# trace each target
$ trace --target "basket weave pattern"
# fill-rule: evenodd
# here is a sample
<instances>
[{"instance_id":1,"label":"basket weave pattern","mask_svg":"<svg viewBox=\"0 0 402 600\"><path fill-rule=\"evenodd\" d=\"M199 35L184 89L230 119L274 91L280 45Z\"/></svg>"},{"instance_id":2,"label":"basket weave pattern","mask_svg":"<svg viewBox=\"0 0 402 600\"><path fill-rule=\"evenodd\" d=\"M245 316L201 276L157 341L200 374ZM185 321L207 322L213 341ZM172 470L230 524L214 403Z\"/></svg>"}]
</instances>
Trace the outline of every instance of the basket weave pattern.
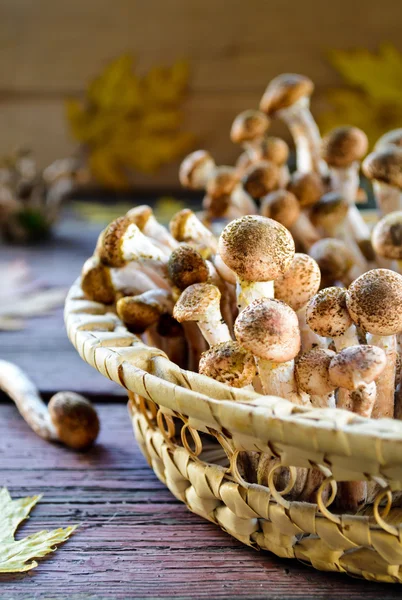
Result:
<instances>
[{"instance_id":1,"label":"basket weave pattern","mask_svg":"<svg viewBox=\"0 0 402 600\"><path fill-rule=\"evenodd\" d=\"M377 581L402 582L402 509L391 507L391 494L402 489L402 422L385 419L379 421L362 418L344 410L303 408L283 399L232 388L196 373L179 369L160 349L147 347L138 337L128 332L110 307L86 300L78 282L69 291L65 311L65 319L69 338L83 359L103 374L128 390L130 414L136 439L153 470L170 491L192 511L214 523L242 542L258 549L269 550L282 557L299 559L321 570L345 572ZM244 451L265 453L278 458L278 467L289 468L289 483L284 490L276 490L272 471L266 486L246 482L239 466L239 458ZM373 505L358 515L330 512L336 494L337 482L367 480L376 491ZM297 467L321 469L324 480L317 493L317 504L286 499L294 484ZM329 499L322 491L330 486Z\"/></svg>"}]
</instances>

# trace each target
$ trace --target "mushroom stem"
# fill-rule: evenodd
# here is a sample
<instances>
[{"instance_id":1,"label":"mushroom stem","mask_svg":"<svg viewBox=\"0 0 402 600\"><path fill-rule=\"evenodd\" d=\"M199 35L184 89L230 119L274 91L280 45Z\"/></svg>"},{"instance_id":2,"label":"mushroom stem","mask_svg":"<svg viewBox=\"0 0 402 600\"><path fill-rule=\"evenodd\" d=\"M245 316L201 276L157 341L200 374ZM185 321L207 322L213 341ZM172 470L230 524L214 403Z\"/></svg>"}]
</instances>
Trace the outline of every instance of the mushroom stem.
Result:
<instances>
[{"instance_id":1,"label":"mushroom stem","mask_svg":"<svg viewBox=\"0 0 402 600\"><path fill-rule=\"evenodd\" d=\"M319 335L312 330L308 325L306 319L306 312L308 303L298 310L296 312L298 318L301 340L301 346L303 351L307 351L315 347L323 348L324 349L328 347L328 343L327 338Z\"/></svg>"},{"instance_id":2,"label":"mushroom stem","mask_svg":"<svg viewBox=\"0 0 402 600\"><path fill-rule=\"evenodd\" d=\"M385 352L386 358L386 364L385 368L376 381L377 393L377 397L372 412L372 418L393 418L394 412L395 372L396 374L397 342L395 335L387 336L383 336L367 334L367 343L377 346Z\"/></svg>"},{"instance_id":3,"label":"mushroom stem","mask_svg":"<svg viewBox=\"0 0 402 600\"><path fill-rule=\"evenodd\" d=\"M321 235L311 222L308 216L304 210L302 210L299 215L298 219L296 221L289 229L293 236L301 245L305 251L308 251L315 243L321 239Z\"/></svg>"},{"instance_id":4,"label":"mushroom stem","mask_svg":"<svg viewBox=\"0 0 402 600\"><path fill-rule=\"evenodd\" d=\"M344 349L350 346L359 345L359 341L356 328L354 324L353 324L348 327L344 333L338 336L333 336L333 340L335 345L336 350L339 352Z\"/></svg>"},{"instance_id":5,"label":"mushroom stem","mask_svg":"<svg viewBox=\"0 0 402 600\"><path fill-rule=\"evenodd\" d=\"M255 300L262 298L274 298L274 282L270 281L258 282L242 280L238 278L236 286L236 291L238 307L239 311L243 310L248 305Z\"/></svg>"},{"instance_id":6,"label":"mushroom stem","mask_svg":"<svg viewBox=\"0 0 402 600\"><path fill-rule=\"evenodd\" d=\"M259 358L257 363L259 374L263 388L264 394L278 396L287 399L295 404L306 406L311 404L308 394L298 391L294 373L294 359L281 363Z\"/></svg>"},{"instance_id":7,"label":"mushroom stem","mask_svg":"<svg viewBox=\"0 0 402 600\"><path fill-rule=\"evenodd\" d=\"M381 215L385 215L402 209L402 197L401 192L399 189L384 182L373 180L373 186L376 202Z\"/></svg>"}]
</instances>

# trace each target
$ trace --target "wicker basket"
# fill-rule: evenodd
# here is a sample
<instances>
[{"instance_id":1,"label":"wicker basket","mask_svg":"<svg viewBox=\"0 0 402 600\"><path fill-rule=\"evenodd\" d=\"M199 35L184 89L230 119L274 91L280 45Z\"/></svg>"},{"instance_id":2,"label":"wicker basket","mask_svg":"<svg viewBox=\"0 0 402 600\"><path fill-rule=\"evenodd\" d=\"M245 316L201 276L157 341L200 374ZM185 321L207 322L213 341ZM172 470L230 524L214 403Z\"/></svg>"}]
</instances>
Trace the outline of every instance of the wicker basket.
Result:
<instances>
[{"instance_id":1,"label":"wicker basket","mask_svg":"<svg viewBox=\"0 0 402 600\"><path fill-rule=\"evenodd\" d=\"M83 359L103 374L128 390L130 414L136 438L144 455L160 480L192 511L216 524L242 542L257 549L269 550L281 557L296 558L321 570L345 572L372 580L386 582L402 582L402 509L391 507L392 493L402 489L402 422L390 420L369 420L342 410L302 408L282 399L234 389L195 373L183 370L168 360L162 351L144 345L140 339L128 331L109 307L85 299L77 281L69 292L65 310L65 319L69 338ZM241 475L238 459L243 451L255 451L267 453L278 458L278 466L289 468L289 485L282 491L275 489L273 476L269 477L268 486L247 483ZM338 514L331 508L339 481L356 481L367 480L376 492L373 503L360 514ZM317 493L317 504L289 500L285 497L294 483L296 468L317 466L326 476ZM322 492L329 484L331 489L330 498Z\"/></svg>"}]
</instances>

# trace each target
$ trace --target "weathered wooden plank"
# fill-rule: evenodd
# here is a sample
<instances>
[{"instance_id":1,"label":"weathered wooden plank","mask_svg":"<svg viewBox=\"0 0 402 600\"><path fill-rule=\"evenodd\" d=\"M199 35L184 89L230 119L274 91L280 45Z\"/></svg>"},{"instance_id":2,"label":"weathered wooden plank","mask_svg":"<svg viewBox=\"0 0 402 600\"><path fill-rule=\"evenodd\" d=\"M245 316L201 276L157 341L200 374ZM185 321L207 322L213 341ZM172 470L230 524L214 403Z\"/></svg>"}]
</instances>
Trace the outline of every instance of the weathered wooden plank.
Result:
<instances>
[{"instance_id":1,"label":"weathered wooden plank","mask_svg":"<svg viewBox=\"0 0 402 600\"><path fill-rule=\"evenodd\" d=\"M294 561L281 560L268 553L257 552L241 544L215 526L192 514L168 492L148 467L137 446L133 443L131 425L124 405L98 405L102 426L98 445L86 453L75 453L40 440L28 429L23 435L22 422L11 405L0 404L0 486L7 482L13 497L44 492L45 496L19 530L17 538L44 528L52 528L79 522L80 526L75 535L53 555L39 563L39 567L27 575L0 575L1 597L7 600L43 600L71 598L75 600L145 598L197 598L238 599L242 598L305 599L343 598L373 600L380 597L386 600L399 597L399 588L356 581L342 576L317 572ZM28 466L22 471L15 438L24 449ZM124 490L132 485L133 491L130 499L126 498ZM57 456L57 469L48 460L49 456ZM34 456L35 468L28 469ZM124 463L119 465L120 457L125 457Z\"/></svg>"}]
</instances>

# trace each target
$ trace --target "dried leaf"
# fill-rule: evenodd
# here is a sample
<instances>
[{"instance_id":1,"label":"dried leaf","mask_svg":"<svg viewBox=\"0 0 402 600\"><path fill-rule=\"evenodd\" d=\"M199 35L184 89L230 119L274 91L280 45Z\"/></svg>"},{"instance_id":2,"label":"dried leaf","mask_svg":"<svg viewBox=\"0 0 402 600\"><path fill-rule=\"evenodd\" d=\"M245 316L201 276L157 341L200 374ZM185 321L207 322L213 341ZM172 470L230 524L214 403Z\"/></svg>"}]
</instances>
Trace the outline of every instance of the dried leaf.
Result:
<instances>
[{"instance_id":1,"label":"dried leaf","mask_svg":"<svg viewBox=\"0 0 402 600\"><path fill-rule=\"evenodd\" d=\"M75 530L77 525L51 531L40 531L18 541L14 539L14 535L20 523L29 517L31 510L41 498L41 496L26 497L14 501L6 488L1 488L0 493L0 573L23 572L36 567L38 563L32 559L43 557L56 550L55 545L66 541Z\"/></svg>"},{"instance_id":2,"label":"dried leaf","mask_svg":"<svg viewBox=\"0 0 402 600\"><path fill-rule=\"evenodd\" d=\"M402 54L393 46L389 44L383 44L376 55L365 49L350 51L333 51L330 55L330 59L333 65L344 79L346 84L352 87L345 87L329 90L326 97L332 110L322 113L318 118L319 124L324 133L336 126L344 124L352 124L361 128L366 132L371 143L375 143L377 139L387 131L400 126L402 122Z\"/></svg>"}]
</instances>

